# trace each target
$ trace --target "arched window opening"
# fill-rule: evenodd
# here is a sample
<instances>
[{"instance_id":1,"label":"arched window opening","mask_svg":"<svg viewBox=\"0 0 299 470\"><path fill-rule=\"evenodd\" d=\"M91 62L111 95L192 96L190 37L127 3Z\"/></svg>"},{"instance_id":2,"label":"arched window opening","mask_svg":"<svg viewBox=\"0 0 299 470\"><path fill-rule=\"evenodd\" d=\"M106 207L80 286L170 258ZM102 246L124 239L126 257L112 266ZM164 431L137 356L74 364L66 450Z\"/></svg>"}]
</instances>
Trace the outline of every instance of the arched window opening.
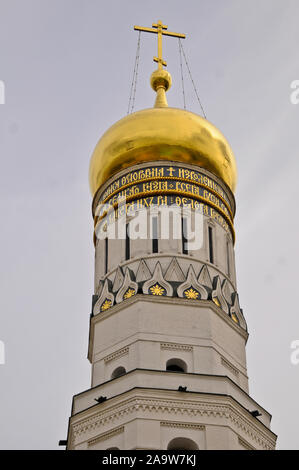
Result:
<instances>
[{"instance_id":1,"label":"arched window opening","mask_svg":"<svg viewBox=\"0 0 299 470\"><path fill-rule=\"evenodd\" d=\"M120 366L121 367L117 367L113 372L111 376L111 379L113 379L117 378L126 374L126 369L124 367Z\"/></svg>"},{"instance_id":2,"label":"arched window opening","mask_svg":"<svg viewBox=\"0 0 299 470\"><path fill-rule=\"evenodd\" d=\"M169 359L166 364L166 369L167 371L180 372L187 372L187 367L186 363L182 360L178 358L172 358L174 359Z\"/></svg>"},{"instance_id":3,"label":"arched window opening","mask_svg":"<svg viewBox=\"0 0 299 470\"><path fill-rule=\"evenodd\" d=\"M171 440L168 445L167 450L198 450L198 445L192 440L188 438L179 437Z\"/></svg>"}]
</instances>

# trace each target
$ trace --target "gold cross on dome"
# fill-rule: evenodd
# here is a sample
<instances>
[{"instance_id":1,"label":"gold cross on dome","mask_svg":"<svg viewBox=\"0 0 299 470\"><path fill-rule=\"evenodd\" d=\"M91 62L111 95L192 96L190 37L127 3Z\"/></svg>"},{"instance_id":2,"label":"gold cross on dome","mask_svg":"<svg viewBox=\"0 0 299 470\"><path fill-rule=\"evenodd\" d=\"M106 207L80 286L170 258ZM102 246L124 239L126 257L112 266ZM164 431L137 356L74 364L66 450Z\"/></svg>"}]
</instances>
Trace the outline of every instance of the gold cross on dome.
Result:
<instances>
[{"instance_id":1,"label":"gold cross on dome","mask_svg":"<svg viewBox=\"0 0 299 470\"><path fill-rule=\"evenodd\" d=\"M169 28L165 25L163 25L162 21L159 20L157 23L152 24L152 28L141 27L139 26L134 26L134 30L136 30L146 32L154 33L158 35L158 57L154 57L154 61L158 63L158 69L162 69L164 68L162 67L167 65L166 61L163 60L162 53L162 35L165 35L184 39L186 36L182 34L166 31Z\"/></svg>"}]
</instances>

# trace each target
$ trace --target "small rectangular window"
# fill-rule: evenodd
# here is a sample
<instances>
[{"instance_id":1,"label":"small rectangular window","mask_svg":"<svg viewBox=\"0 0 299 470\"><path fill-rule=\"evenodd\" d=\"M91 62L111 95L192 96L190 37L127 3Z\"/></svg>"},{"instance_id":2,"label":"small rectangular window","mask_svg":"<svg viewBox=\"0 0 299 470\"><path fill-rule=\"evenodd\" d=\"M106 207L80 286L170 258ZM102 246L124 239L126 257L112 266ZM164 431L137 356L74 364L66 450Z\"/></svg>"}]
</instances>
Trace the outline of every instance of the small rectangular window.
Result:
<instances>
[{"instance_id":1,"label":"small rectangular window","mask_svg":"<svg viewBox=\"0 0 299 470\"><path fill-rule=\"evenodd\" d=\"M108 237L106 237L105 240L105 249L104 247L105 251L105 274L107 274L108 270Z\"/></svg>"},{"instance_id":2,"label":"small rectangular window","mask_svg":"<svg viewBox=\"0 0 299 470\"><path fill-rule=\"evenodd\" d=\"M187 244L188 240L186 234L187 236L187 219L184 217L183 216L181 221L182 225L182 253L184 254L188 254Z\"/></svg>"},{"instance_id":3,"label":"small rectangular window","mask_svg":"<svg viewBox=\"0 0 299 470\"><path fill-rule=\"evenodd\" d=\"M214 258L213 241L213 229L210 225L208 228L208 232L209 250L209 259L210 263L214 263Z\"/></svg>"},{"instance_id":4,"label":"small rectangular window","mask_svg":"<svg viewBox=\"0 0 299 470\"><path fill-rule=\"evenodd\" d=\"M126 236L125 253L125 259L128 260L130 259L130 244L129 227L129 223L127 223L126 226Z\"/></svg>"},{"instance_id":5,"label":"small rectangular window","mask_svg":"<svg viewBox=\"0 0 299 470\"><path fill-rule=\"evenodd\" d=\"M156 217L152 217L152 252L154 253L158 253L158 218Z\"/></svg>"}]
</instances>

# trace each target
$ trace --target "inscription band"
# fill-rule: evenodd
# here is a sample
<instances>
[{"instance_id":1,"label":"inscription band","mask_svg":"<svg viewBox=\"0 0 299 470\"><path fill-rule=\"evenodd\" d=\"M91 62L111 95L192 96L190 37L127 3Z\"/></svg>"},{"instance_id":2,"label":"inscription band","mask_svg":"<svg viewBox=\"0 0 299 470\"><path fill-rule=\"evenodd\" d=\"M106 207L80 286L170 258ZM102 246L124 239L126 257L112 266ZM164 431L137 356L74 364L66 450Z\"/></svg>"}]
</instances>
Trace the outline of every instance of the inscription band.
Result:
<instances>
[{"instance_id":1,"label":"inscription band","mask_svg":"<svg viewBox=\"0 0 299 470\"><path fill-rule=\"evenodd\" d=\"M175 181L180 183L184 183L189 184L192 188L192 185L201 188L205 189L208 193L212 193L225 207L224 211L227 211L233 221L233 214L229 205L227 201L216 191L212 189L208 186L202 183L197 182L189 179L176 177L170 177L164 176L162 177L151 177L125 184L125 185L115 190L108 196L104 199L100 198L98 203L105 204L109 203L110 200L116 197L124 191L129 188L139 188L139 185L144 184L150 182L162 182ZM192 191L185 191L185 193L188 193L190 197L195 197L193 196L197 194ZM183 191L177 188L176 190L182 195ZM130 197L131 193L127 194L123 193L126 197ZM171 190L169 187L167 190ZM138 195L138 192L134 193ZM161 189L162 191L166 189ZM146 192L145 190L141 192ZM150 193L150 189L148 192ZM205 200L209 200L205 198Z\"/></svg>"},{"instance_id":2,"label":"inscription band","mask_svg":"<svg viewBox=\"0 0 299 470\"><path fill-rule=\"evenodd\" d=\"M207 206L215 211L224 219L230 230L233 238L233 242L235 242L235 233L233 225L230 219L224 211L215 204L202 197L193 194L191 195L187 192L181 192L179 193L175 190L161 190L149 192L139 193L135 195L129 196L126 200L126 205L132 201L136 201L142 199L146 199L150 197L166 195L167 196L177 196L180 200L182 195L185 198L190 200L190 203L185 206L192 206L192 201L197 201L201 202L203 206ZM114 210L118 208L118 201L112 205L110 209L100 216L95 216L95 225L97 225L106 217L111 213L116 211ZM164 205L172 204L172 202L167 200L167 201ZM221 224L225 228L227 229L225 225ZM210 212L208 215L213 216ZM159 203L157 200L157 204L160 205ZM155 202L152 203L156 204ZM174 202L177 203L177 201Z\"/></svg>"}]
</instances>

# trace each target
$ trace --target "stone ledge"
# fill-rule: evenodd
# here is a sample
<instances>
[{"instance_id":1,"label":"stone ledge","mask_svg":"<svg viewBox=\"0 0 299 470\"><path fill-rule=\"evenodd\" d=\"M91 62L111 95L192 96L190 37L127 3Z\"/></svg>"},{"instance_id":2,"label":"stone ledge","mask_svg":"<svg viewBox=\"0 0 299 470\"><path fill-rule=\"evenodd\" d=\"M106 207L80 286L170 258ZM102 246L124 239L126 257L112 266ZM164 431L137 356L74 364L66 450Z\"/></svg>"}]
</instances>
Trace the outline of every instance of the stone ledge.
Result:
<instances>
[{"instance_id":1,"label":"stone ledge","mask_svg":"<svg viewBox=\"0 0 299 470\"><path fill-rule=\"evenodd\" d=\"M92 407L71 417L70 421L68 439L68 449L73 449L78 445L95 438L109 431L112 425L124 426L127 422L137 419L159 420L164 422L173 419L174 413L178 422L186 423L186 416L191 424L199 424L203 426L215 425L228 427L255 449L268 450L275 450L276 435L259 421L255 418L236 401L231 396L191 393L166 390L138 389L133 389L98 405Z\"/></svg>"}]
</instances>

